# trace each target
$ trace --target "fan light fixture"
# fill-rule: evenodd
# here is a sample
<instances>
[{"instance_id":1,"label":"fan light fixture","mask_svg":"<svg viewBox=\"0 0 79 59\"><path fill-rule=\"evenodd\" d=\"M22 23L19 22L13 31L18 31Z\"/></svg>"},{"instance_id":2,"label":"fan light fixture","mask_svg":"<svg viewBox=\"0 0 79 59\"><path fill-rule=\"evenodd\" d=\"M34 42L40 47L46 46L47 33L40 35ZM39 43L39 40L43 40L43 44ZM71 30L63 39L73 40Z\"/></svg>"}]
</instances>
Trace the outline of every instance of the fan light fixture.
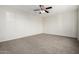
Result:
<instances>
[{"instance_id":1,"label":"fan light fixture","mask_svg":"<svg viewBox=\"0 0 79 59\"><path fill-rule=\"evenodd\" d=\"M36 9L33 11L38 11L40 15L41 14L46 12L47 13L49 13L48 9L52 9L52 7L46 7L43 5L39 5L40 9Z\"/></svg>"}]
</instances>

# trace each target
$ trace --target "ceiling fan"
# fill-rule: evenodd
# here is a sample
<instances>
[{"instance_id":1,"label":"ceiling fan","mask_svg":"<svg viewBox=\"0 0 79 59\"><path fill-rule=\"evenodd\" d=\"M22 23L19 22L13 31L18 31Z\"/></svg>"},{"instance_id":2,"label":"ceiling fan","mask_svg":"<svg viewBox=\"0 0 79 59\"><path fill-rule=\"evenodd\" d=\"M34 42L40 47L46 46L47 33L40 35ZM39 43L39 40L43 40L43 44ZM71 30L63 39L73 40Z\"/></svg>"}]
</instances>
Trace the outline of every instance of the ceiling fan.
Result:
<instances>
[{"instance_id":1,"label":"ceiling fan","mask_svg":"<svg viewBox=\"0 0 79 59\"><path fill-rule=\"evenodd\" d=\"M36 9L33 11L39 11L39 14L42 14L44 12L49 13L48 9L52 9L51 5L50 7L46 7L43 5L39 5L40 9Z\"/></svg>"}]
</instances>

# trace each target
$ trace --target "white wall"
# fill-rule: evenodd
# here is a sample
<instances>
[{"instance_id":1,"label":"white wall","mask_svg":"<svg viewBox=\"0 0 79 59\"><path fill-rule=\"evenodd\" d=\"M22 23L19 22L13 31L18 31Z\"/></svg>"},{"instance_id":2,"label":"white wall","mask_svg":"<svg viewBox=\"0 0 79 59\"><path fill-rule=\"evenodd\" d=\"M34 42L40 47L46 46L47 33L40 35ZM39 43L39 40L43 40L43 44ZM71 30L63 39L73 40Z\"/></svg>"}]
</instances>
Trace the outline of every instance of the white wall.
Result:
<instances>
[{"instance_id":1,"label":"white wall","mask_svg":"<svg viewBox=\"0 0 79 59\"><path fill-rule=\"evenodd\" d=\"M78 31L77 35L78 33L77 37L79 41L79 6L78 8L78 23L77 21L78 25L78 26L77 30L78 28L77 32Z\"/></svg>"},{"instance_id":2,"label":"white wall","mask_svg":"<svg viewBox=\"0 0 79 59\"><path fill-rule=\"evenodd\" d=\"M5 22L6 22L4 15L5 17L5 13L1 10L0 11L0 41L4 39L6 39L5 36L5 24L6 26Z\"/></svg>"},{"instance_id":3,"label":"white wall","mask_svg":"<svg viewBox=\"0 0 79 59\"><path fill-rule=\"evenodd\" d=\"M44 28L45 33L58 35L72 37L77 37L77 32L76 34L77 26L77 11L75 10L71 10L73 11L66 11L61 13L55 14L53 14L53 15L46 18L45 19L45 30Z\"/></svg>"},{"instance_id":4,"label":"white wall","mask_svg":"<svg viewBox=\"0 0 79 59\"><path fill-rule=\"evenodd\" d=\"M35 16L34 14L30 14L27 12L25 12L21 10L16 9L12 9L8 7L9 8L4 8L0 7L0 42L3 41L14 39L22 37L24 37L37 34L43 33L52 34L64 36L75 37L77 37L77 31L76 33L77 29L77 12L76 10L61 12L63 13L54 14L50 16L43 18L38 17L40 16Z\"/></svg>"},{"instance_id":5,"label":"white wall","mask_svg":"<svg viewBox=\"0 0 79 59\"><path fill-rule=\"evenodd\" d=\"M0 11L1 9L0 14L0 42L3 41L14 39L27 36L33 35L37 34L42 33L43 30L42 25L42 19L39 17L32 15L29 14L24 12L24 11L19 10L15 10L7 8L8 9L4 8L2 9L1 7ZM3 13L2 11L3 9Z\"/></svg>"}]
</instances>

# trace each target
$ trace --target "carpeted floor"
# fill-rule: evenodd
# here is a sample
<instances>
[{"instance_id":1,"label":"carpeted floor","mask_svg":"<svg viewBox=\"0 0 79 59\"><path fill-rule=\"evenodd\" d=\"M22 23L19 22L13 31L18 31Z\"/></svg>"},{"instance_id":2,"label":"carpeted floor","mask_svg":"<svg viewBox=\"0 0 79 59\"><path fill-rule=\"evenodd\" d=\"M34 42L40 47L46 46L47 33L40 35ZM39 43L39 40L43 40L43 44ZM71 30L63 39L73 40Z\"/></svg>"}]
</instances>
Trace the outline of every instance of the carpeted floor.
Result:
<instances>
[{"instance_id":1,"label":"carpeted floor","mask_svg":"<svg viewBox=\"0 0 79 59\"><path fill-rule=\"evenodd\" d=\"M79 43L77 39L70 38L61 36L46 34L37 34L39 35L29 36L31 37L26 37L18 39L8 41L2 42L0 44L0 53L5 54L21 54L19 53L23 54L25 53L26 54L78 54L79 52Z\"/></svg>"}]
</instances>

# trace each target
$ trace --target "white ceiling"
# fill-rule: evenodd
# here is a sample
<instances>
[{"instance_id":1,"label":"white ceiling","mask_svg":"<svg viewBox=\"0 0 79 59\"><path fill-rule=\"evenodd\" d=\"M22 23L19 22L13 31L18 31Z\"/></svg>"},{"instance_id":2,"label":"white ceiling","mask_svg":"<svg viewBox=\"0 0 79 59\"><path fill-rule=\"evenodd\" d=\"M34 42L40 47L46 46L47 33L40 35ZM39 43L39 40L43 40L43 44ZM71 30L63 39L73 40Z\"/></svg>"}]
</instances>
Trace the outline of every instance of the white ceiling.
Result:
<instances>
[{"instance_id":1,"label":"white ceiling","mask_svg":"<svg viewBox=\"0 0 79 59\"><path fill-rule=\"evenodd\" d=\"M48 13L43 13L42 16L52 15L53 14L66 11L71 10L77 9L77 5L51 5L53 8L48 11L51 13L46 14ZM39 9L39 6L37 5L10 5L8 6L1 6L4 7L9 8L7 7L12 8L13 8L25 11L26 12L36 15L41 15L32 10L37 9ZM50 5L45 5L45 7L49 6Z\"/></svg>"}]
</instances>

